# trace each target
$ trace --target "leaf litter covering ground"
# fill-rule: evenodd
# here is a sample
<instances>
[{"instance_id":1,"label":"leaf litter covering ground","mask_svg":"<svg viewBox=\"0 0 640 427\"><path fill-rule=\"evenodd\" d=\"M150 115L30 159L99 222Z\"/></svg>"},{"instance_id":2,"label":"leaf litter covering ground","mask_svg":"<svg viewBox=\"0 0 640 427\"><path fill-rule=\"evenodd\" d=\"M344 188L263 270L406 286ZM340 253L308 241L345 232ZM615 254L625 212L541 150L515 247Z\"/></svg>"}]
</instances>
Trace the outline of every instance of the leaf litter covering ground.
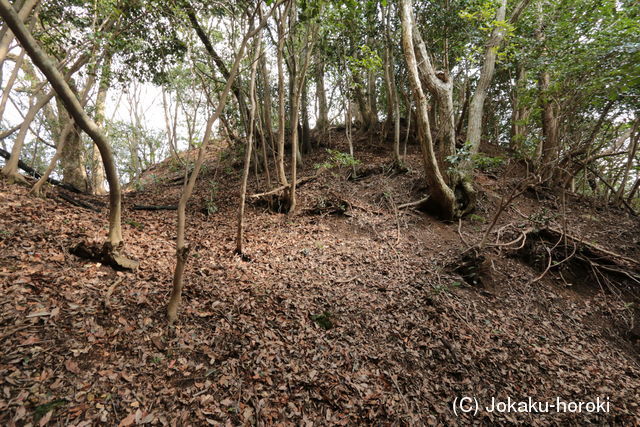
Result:
<instances>
[{"instance_id":1,"label":"leaf litter covering ground","mask_svg":"<svg viewBox=\"0 0 640 427\"><path fill-rule=\"evenodd\" d=\"M27 197L25 189L0 183L0 341L0 422L4 425L84 425L103 424L242 425L460 424L498 422L584 424L588 422L626 424L640 423L640 371L636 347L614 327L615 317L627 308L623 300L599 292L577 293L551 275L532 285L527 285L539 273L514 258L495 253L491 288L470 287L445 266L464 248L457 234L457 224L445 224L415 211L398 212L392 207L424 196L418 154L413 154L410 173L394 175L388 168L353 182L343 178L348 171L326 170L300 188L300 214L292 219L255 203L247 208L247 262L232 254L239 173L237 158L208 164L189 209L188 240L193 244L180 320L175 329L167 329L164 314L174 262L175 211L131 211L133 204L176 204L180 189L167 161L146 173L144 191L126 194L123 222L128 253L142 261L137 273L123 273L70 255L67 249L82 239L102 241L106 233L106 211L96 213L57 199L40 200ZM486 404L495 398L591 401L598 397L610 399L610 414L481 414L456 418L450 403L460 396L471 396ZM637 256L638 227L620 214L601 214L586 206L578 206L571 226L603 245L608 241L602 229L625 236L608 245L629 256ZM465 239L476 242L495 208L501 185L484 175L479 178L483 192L477 217L462 222ZM550 209L529 196L518 203L518 213ZM383 153L361 153L365 164L381 165L389 158ZM339 216L319 208L336 199L349 208ZM313 164L324 159L317 153L300 176L314 174ZM510 210L499 224L523 219ZM250 191L260 191L252 180Z\"/></svg>"}]
</instances>

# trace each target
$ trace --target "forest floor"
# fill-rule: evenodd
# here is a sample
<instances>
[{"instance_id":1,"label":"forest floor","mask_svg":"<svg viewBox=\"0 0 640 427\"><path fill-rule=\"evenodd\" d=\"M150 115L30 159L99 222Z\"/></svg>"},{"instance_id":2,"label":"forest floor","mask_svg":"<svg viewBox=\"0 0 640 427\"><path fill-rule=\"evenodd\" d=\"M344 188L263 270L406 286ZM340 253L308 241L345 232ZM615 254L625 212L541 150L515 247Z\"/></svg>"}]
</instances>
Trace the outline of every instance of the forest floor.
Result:
<instances>
[{"instance_id":1,"label":"forest floor","mask_svg":"<svg viewBox=\"0 0 640 427\"><path fill-rule=\"evenodd\" d=\"M128 254L141 261L137 272L121 272L71 255L68 250L82 240L103 241L107 225L106 198L69 195L101 209L100 213L67 203L55 189L47 200L30 198L25 187L0 185L0 425L89 425L98 424L247 425L461 424L501 422L584 425L588 422L631 425L640 422L640 350L637 305L632 290L619 288L600 271L567 271L556 265L542 278L534 256L499 246L486 249L481 284L468 284L456 271L456 261L468 246L481 240L510 181L505 170L478 174L479 205L476 213L459 223L446 223L413 209L396 208L426 195L417 147L409 147L408 173L390 169L387 148L355 153L362 162L356 179L347 179L349 168L314 168L328 157L321 149L307 159L299 177L316 176L299 187L299 211L294 217L279 213L260 203L247 204L245 258L233 254L241 163L239 152L221 148L211 154L188 209L187 237L192 246L179 322L169 329L164 315L174 266L176 211L136 211L134 205L176 205L181 191L179 163L168 160L145 172L140 187L124 196L123 225ZM493 230L516 233L542 223L556 225L581 239L636 261L640 259L640 230L638 219L568 194L565 208L560 197L527 191L505 210ZM453 401L465 396L477 399L481 406L490 406L492 398L549 402L609 401L608 413L500 413L454 414ZM267 190L252 177L248 194ZM346 151L343 141L335 134L332 147ZM578 269L575 263L565 262L566 269Z\"/></svg>"}]
</instances>

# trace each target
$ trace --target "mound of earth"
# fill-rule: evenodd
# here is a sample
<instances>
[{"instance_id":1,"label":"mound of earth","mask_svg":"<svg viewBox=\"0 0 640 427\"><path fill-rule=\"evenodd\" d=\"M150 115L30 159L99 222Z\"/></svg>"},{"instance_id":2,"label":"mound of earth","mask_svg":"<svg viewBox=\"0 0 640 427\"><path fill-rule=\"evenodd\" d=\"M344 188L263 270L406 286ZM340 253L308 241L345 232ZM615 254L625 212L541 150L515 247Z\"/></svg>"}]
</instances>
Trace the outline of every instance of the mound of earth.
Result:
<instances>
[{"instance_id":1,"label":"mound of earth","mask_svg":"<svg viewBox=\"0 0 640 427\"><path fill-rule=\"evenodd\" d=\"M164 162L145 173L137 190L125 194L123 222L127 253L141 262L137 272L122 272L73 256L69 250L80 241L101 241L106 233L107 215L104 198L72 195L95 210L71 204L56 191L46 200L29 198L25 189L0 182L0 342L0 422L4 425L87 425L100 424L227 425L482 424L505 422L542 425L599 423L631 425L639 421L640 366L638 362L637 262L640 258L638 219L575 198L525 192L499 216L479 259L469 247L481 241L511 183L501 172L479 175L479 206L476 213L458 223L444 223L413 208L398 207L425 196L419 152L410 151L405 172L390 167L387 152L355 153L368 168L315 167L327 161L327 153L319 151L307 158L299 176L309 178L299 189L299 211L294 217L279 212L261 198L249 198L246 215L246 257L233 255L242 154L230 147L220 147L210 155L188 210L187 240L192 244L179 323L168 329L165 313L174 265L176 215L170 209L136 211L133 207L177 205L189 156ZM608 400L609 412L454 413L453 402L467 395L489 407L493 398L547 402ZM250 180L249 195L270 190L263 174ZM605 263L595 247L623 257L618 264ZM561 244L539 233L546 229L560 230ZM567 262L544 256L561 246ZM345 150L344 142L336 137L333 148Z\"/></svg>"}]
</instances>

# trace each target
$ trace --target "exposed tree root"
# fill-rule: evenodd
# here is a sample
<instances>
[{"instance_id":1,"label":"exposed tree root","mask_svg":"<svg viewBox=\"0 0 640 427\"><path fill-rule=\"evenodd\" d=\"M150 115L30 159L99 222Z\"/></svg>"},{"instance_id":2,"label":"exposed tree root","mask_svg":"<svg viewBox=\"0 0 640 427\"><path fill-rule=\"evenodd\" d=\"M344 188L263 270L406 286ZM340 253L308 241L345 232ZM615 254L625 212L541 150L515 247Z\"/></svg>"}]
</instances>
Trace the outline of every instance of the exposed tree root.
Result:
<instances>
[{"instance_id":1,"label":"exposed tree root","mask_svg":"<svg viewBox=\"0 0 640 427\"><path fill-rule=\"evenodd\" d=\"M418 207L423 205L429 200L430 196L429 195L419 200L412 202L405 203L397 206L398 210L407 208L412 207Z\"/></svg>"},{"instance_id":2,"label":"exposed tree root","mask_svg":"<svg viewBox=\"0 0 640 427\"><path fill-rule=\"evenodd\" d=\"M552 227L548 227L543 229L531 232L530 234L534 233L544 238L557 240L565 238L575 244L579 245L581 250L579 252L587 256L596 260L601 264L610 264L615 265L623 269L635 271L640 271L640 260L636 260L606 249L594 243L590 243L578 237L561 231Z\"/></svg>"},{"instance_id":3,"label":"exposed tree root","mask_svg":"<svg viewBox=\"0 0 640 427\"><path fill-rule=\"evenodd\" d=\"M640 262L609 250L552 227L527 231L524 244L520 244L516 252L521 259L543 272L530 282L538 281L551 271L558 271L564 280L568 279L570 284L581 287L598 289L615 294L626 299L640 300Z\"/></svg>"},{"instance_id":4,"label":"exposed tree root","mask_svg":"<svg viewBox=\"0 0 640 427\"><path fill-rule=\"evenodd\" d=\"M63 183L59 181L52 178L48 178L47 182L53 185L58 186L67 190L77 193L81 193L83 192L71 185ZM26 164L26 163L19 159L18 163L18 167L26 172L31 176L37 179L41 177L40 173ZM0 148L0 156L8 160L11 154L5 150ZM21 175L16 174L13 178L18 180L19 183L27 183L27 180Z\"/></svg>"},{"instance_id":5,"label":"exposed tree root","mask_svg":"<svg viewBox=\"0 0 640 427\"><path fill-rule=\"evenodd\" d=\"M102 246L85 242L81 242L69 250L72 254L82 258L101 262L112 267L117 270L133 270L137 269L139 262L126 257L121 253L122 245L114 248L109 242L105 242Z\"/></svg>"},{"instance_id":6,"label":"exposed tree root","mask_svg":"<svg viewBox=\"0 0 640 427\"><path fill-rule=\"evenodd\" d=\"M448 265L450 270L460 275L466 283L474 287L489 288L493 286L492 266L490 257L476 249L465 252L454 262Z\"/></svg>"},{"instance_id":7,"label":"exposed tree root","mask_svg":"<svg viewBox=\"0 0 640 427\"><path fill-rule=\"evenodd\" d=\"M15 174L5 175L3 174L6 178L9 184L18 184L22 185L29 186L29 183L25 177L17 173Z\"/></svg>"}]
</instances>

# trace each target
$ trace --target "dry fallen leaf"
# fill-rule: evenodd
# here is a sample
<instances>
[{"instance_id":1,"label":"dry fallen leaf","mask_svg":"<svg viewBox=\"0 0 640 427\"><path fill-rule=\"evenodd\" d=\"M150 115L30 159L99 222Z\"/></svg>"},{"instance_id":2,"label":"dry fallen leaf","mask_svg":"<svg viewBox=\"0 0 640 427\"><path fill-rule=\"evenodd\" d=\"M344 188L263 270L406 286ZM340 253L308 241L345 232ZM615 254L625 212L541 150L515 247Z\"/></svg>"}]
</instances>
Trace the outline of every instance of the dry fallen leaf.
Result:
<instances>
[{"instance_id":1,"label":"dry fallen leaf","mask_svg":"<svg viewBox=\"0 0 640 427\"><path fill-rule=\"evenodd\" d=\"M68 371L77 374L81 373L81 371L79 367L76 362L71 359L67 359L65 362L65 366Z\"/></svg>"},{"instance_id":2,"label":"dry fallen leaf","mask_svg":"<svg viewBox=\"0 0 640 427\"><path fill-rule=\"evenodd\" d=\"M52 416L54 411L52 410L50 411L48 411L40 420L38 424L41 427L45 426L50 420Z\"/></svg>"},{"instance_id":3,"label":"dry fallen leaf","mask_svg":"<svg viewBox=\"0 0 640 427\"><path fill-rule=\"evenodd\" d=\"M131 425L135 422L136 418L136 412L131 412L128 416L121 420L119 424L118 423L118 427L126 427Z\"/></svg>"}]
</instances>

